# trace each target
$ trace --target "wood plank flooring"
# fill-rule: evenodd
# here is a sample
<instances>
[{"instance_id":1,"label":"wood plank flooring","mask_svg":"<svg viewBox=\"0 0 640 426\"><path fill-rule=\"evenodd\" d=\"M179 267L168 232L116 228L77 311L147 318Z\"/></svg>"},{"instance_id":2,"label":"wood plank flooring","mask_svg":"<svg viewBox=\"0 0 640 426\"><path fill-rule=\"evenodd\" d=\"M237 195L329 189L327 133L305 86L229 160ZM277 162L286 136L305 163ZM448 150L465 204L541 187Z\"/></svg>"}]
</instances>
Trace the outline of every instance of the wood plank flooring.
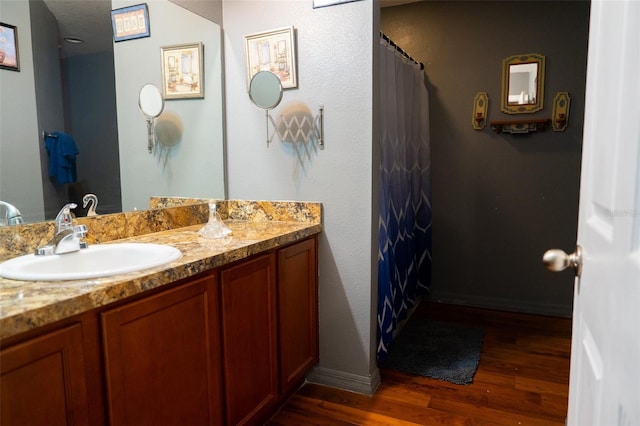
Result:
<instances>
[{"instance_id":1,"label":"wood plank flooring","mask_svg":"<svg viewBox=\"0 0 640 426\"><path fill-rule=\"evenodd\" d=\"M276 426L306 425L313 426L342 425L564 425L567 407L571 334L571 319L521 314L448 305L424 303L416 310L415 314L443 321L484 326L485 332L482 355L473 383L465 386L389 370L381 370L382 383L374 396L370 397L350 392L313 384L305 384L266 425Z\"/></svg>"}]
</instances>

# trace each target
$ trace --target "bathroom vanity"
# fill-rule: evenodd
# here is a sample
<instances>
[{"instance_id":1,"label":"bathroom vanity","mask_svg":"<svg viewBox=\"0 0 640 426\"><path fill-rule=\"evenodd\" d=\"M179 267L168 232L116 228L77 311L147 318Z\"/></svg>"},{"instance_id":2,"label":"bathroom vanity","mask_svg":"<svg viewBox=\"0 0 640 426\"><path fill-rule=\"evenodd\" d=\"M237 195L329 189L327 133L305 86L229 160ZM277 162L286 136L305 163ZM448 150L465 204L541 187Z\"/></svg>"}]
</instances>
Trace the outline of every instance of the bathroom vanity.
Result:
<instances>
[{"instance_id":1,"label":"bathroom vanity","mask_svg":"<svg viewBox=\"0 0 640 426\"><path fill-rule=\"evenodd\" d=\"M219 210L233 234L231 241L208 240L197 235L202 223L129 237L123 241L164 243L180 249L183 257L169 264L135 273L83 281L30 282L0 279L0 370L1 425L28 424L156 424L218 425L257 424L266 421L303 382L306 373L318 360L317 261L317 235L321 232L320 205L316 203L242 204L240 210L231 203ZM292 208L293 214L282 213Z\"/></svg>"}]
</instances>

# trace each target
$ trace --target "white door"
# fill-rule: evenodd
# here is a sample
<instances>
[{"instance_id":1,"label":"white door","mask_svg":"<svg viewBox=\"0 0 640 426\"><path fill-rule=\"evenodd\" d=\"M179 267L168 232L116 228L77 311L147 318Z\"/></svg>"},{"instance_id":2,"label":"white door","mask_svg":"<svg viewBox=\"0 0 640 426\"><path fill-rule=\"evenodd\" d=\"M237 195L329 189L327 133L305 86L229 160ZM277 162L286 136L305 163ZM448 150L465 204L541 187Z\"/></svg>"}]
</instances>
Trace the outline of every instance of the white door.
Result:
<instances>
[{"instance_id":1,"label":"white door","mask_svg":"<svg viewBox=\"0 0 640 426\"><path fill-rule=\"evenodd\" d=\"M584 136L578 232L578 245L582 247L582 270L575 287L568 425L640 425L640 0L592 1L590 27L584 129Z\"/></svg>"}]
</instances>

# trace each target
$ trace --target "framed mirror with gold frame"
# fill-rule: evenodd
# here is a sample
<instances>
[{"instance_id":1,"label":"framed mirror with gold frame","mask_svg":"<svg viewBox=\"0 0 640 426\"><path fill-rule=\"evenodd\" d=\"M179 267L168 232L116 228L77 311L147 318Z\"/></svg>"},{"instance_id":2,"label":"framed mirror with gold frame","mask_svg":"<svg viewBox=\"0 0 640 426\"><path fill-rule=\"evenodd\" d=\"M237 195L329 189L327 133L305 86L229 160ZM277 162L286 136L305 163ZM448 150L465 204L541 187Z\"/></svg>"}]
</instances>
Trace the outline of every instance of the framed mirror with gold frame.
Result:
<instances>
[{"instance_id":1,"label":"framed mirror with gold frame","mask_svg":"<svg viewBox=\"0 0 640 426\"><path fill-rule=\"evenodd\" d=\"M503 60L502 75L501 110L503 113L510 114L533 113L543 109L544 95L545 67L545 56L537 53L508 56Z\"/></svg>"}]
</instances>

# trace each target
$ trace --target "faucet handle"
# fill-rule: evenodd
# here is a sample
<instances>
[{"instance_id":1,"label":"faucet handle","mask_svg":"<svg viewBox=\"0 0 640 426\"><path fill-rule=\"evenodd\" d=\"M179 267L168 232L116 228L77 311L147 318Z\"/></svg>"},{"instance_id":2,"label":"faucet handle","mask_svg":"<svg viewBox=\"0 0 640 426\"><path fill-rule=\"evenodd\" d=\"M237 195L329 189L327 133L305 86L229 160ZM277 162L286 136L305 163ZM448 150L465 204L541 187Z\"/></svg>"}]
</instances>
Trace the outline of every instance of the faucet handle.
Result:
<instances>
[{"instance_id":1,"label":"faucet handle","mask_svg":"<svg viewBox=\"0 0 640 426\"><path fill-rule=\"evenodd\" d=\"M87 226L85 225L77 225L72 227L73 231L79 238L83 238L86 237L88 230Z\"/></svg>"},{"instance_id":2,"label":"faucet handle","mask_svg":"<svg viewBox=\"0 0 640 426\"><path fill-rule=\"evenodd\" d=\"M74 233L77 237L79 241L79 247L80 249L84 249L88 248L88 244L85 239L86 235L87 235L88 229L86 225L77 225L73 227L73 229Z\"/></svg>"},{"instance_id":3,"label":"faucet handle","mask_svg":"<svg viewBox=\"0 0 640 426\"><path fill-rule=\"evenodd\" d=\"M56 226L56 232L60 232L66 229L73 229L73 218L70 211L71 209L75 209L78 205L74 203L69 203L62 207L62 208L58 213L55 220Z\"/></svg>"}]
</instances>

